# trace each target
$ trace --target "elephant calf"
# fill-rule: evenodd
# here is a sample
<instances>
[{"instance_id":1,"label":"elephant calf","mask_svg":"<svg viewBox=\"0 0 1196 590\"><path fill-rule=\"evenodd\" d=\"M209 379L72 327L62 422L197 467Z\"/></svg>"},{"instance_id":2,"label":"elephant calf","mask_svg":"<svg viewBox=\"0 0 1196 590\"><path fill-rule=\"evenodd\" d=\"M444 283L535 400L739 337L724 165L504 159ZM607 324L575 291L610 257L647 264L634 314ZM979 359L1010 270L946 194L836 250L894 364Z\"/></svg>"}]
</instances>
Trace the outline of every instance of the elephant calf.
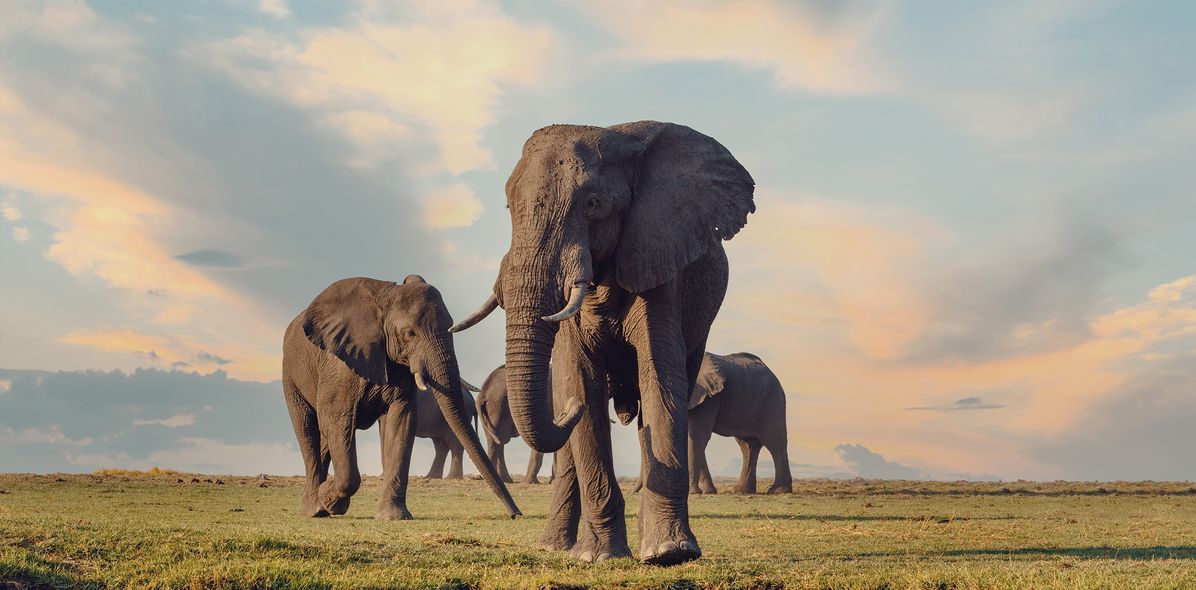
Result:
<instances>
[{"instance_id":1,"label":"elephant calf","mask_svg":"<svg viewBox=\"0 0 1196 590\"><path fill-rule=\"evenodd\" d=\"M743 454L743 465L734 492L756 494L757 465L761 446L767 449L774 459L775 473L774 482L767 493L792 493L792 479L787 453L786 403L784 390L776 376L758 356L744 352L723 356L707 352L704 356L689 401L688 425L690 494L713 494L717 492L707 463L705 451L712 433L736 438ZM636 492L641 488L641 482L634 487Z\"/></svg>"},{"instance_id":2,"label":"elephant calf","mask_svg":"<svg viewBox=\"0 0 1196 590\"><path fill-rule=\"evenodd\" d=\"M425 478L438 479L445 478L444 469L447 458L451 455L451 462L446 480L463 480L463 458L464 446L460 443L441 410L435 397L422 392L416 395L416 437L431 439L435 450L434 460ZM468 392L471 388L467 383L462 390L463 408L466 413L466 419L473 422L477 431L477 410L473 396ZM500 465L491 455L491 460L500 476L506 483L511 481L505 477L505 465Z\"/></svg>"},{"instance_id":3,"label":"elephant calf","mask_svg":"<svg viewBox=\"0 0 1196 590\"><path fill-rule=\"evenodd\" d=\"M505 459L505 447L512 438L519 436L512 417L507 392L505 363L492 371L485 381L477 398L477 410L482 426L486 432L489 458L495 466L504 482L512 483ZM536 484L540 483L538 477L543 461L543 453L532 449L528 467L523 482Z\"/></svg>"},{"instance_id":4,"label":"elephant calf","mask_svg":"<svg viewBox=\"0 0 1196 590\"><path fill-rule=\"evenodd\" d=\"M434 396L447 423L512 517L521 513L484 452L475 431L469 426L452 338L447 330L453 323L439 292L417 275L410 275L400 284L365 278L342 279L325 288L288 326L284 336L282 382L285 398L306 467L306 485L300 505L301 515L314 517L345 513L360 484L354 432L379 422L384 473L377 519L411 519L406 504L406 491L418 407L417 390ZM329 464L335 469L335 477L329 478Z\"/></svg>"}]
</instances>

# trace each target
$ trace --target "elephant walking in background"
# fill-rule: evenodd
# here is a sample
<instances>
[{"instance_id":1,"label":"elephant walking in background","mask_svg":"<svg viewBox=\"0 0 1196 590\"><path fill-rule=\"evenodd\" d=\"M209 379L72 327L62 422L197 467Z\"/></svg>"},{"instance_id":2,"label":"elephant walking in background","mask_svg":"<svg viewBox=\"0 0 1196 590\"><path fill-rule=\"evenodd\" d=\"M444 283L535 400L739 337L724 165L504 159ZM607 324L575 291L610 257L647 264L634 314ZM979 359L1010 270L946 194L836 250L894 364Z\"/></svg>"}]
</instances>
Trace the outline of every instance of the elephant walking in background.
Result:
<instances>
[{"instance_id":1,"label":"elephant walking in background","mask_svg":"<svg viewBox=\"0 0 1196 590\"><path fill-rule=\"evenodd\" d=\"M417 275L410 275L400 284L365 278L342 279L325 288L286 328L283 345L282 382L285 399L306 467L306 485L300 504L300 514L313 517L345 513L361 481L357 463L356 432L379 422L383 464L381 497L376 519L411 519L406 503L408 474L418 411L417 393L434 397L448 425L512 517L521 513L483 451L476 433L470 426L451 335L447 331L453 323L438 291ZM330 464L336 476L329 477Z\"/></svg>"},{"instance_id":2,"label":"elephant walking in background","mask_svg":"<svg viewBox=\"0 0 1196 590\"><path fill-rule=\"evenodd\" d=\"M706 352L696 382L689 399L688 431L689 449L689 493L694 494L717 494L705 452L712 433L735 438L743 454L743 463L739 480L733 492L756 494L756 470L761 447L768 449L775 466L774 482L767 493L792 493L792 479L787 453L786 399L782 386L775 375L758 356L744 352L723 356ZM642 486L641 480L632 490L639 492Z\"/></svg>"},{"instance_id":3,"label":"elephant walking in background","mask_svg":"<svg viewBox=\"0 0 1196 590\"><path fill-rule=\"evenodd\" d=\"M668 565L698 558L702 553L690 526L687 426L688 398L701 364L709 331L727 290L728 264L722 243L742 229L754 208L754 180L725 147L711 138L683 125L642 120L609 128L555 124L532 133L505 187L513 234L492 293L480 309L453 329L466 329L500 306L506 311L506 377L512 417L522 438L537 452L557 452L555 493L540 546L569 551L586 562L629 556L623 496L615 477L607 406L611 398L624 425L638 416L644 491L639 496L639 557L644 563Z\"/></svg>"},{"instance_id":4,"label":"elephant walking in background","mask_svg":"<svg viewBox=\"0 0 1196 590\"><path fill-rule=\"evenodd\" d=\"M486 431L489 457L505 483L512 483L505 459L505 447L512 438L519 436L512 417L508 400L505 365L500 365L487 377L477 398L477 411L482 427ZM526 473L522 481L526 483L539 484L538 474L543 464L543 453L532 449Z\"/></svg>"},{"instance_id":5,"label":"elephant walking in background","mask_svg":"<svg viewBox=\"0 0 1196 590\"><path fill-rule=\"evenodd\" d=\"M743 466L735 491L742 493L756 493L756 468L761 447L767 448L775 464L774 482L767 493L792 493L792 479L787 453L786 403L784 390L776 376L761 359L749 353L742 352L724 356L706 353L689 403L690 494L717 493L706 459L705 449L712 433L736 438L743 454Z\"/></svg>"},{"instance_id":6,"label":"elephant walking in background","mask_svg":"<svg viewBox=\"0 0 1196 590\"><path fill-rule=\"evenodd\" d=\"M420 391L416 396L416 437L431 439L435 450L435 456L426 478L458 480L463 479L463 457L464 447L457 438L434 396ZM473 396L469 392L470 386L466 385L461 391L467 421L472 421L477 432L477 410ZM491 461L501 478L505 472L505 467L494 462L491 455ZM443 476L446 460L451 456L451 461L447 477ZM509 479L502 480L509 483Z\"/></svg>"}]
</instances>

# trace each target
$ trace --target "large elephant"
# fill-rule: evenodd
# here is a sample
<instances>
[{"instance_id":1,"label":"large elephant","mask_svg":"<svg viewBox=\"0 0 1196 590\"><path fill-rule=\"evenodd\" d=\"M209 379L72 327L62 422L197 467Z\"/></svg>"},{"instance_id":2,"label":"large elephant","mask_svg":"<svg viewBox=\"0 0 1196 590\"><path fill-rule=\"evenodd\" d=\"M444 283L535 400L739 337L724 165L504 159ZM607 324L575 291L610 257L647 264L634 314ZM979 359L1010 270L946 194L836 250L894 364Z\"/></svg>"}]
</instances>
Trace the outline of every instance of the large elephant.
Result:
<instances>
[{"instance_id":1,"label":"large elephant","mask_svg":"<svg viewBox=\"0 0 1196 590\"><path fill-rule=\"evenodd\" d=\"M557 482L541 547L566 550L590 562L629 555L623 497L615 478L607 412L609 397L624 424L638 416L645 488L638 515L641 561L669 565L694 559L702 554L688 519L687 398L700 367L709 330L725 295L729 265L721 242L734 237L754 209L754 180L724 147L711 138L683 125L645 121L608 127L553 125L532 133L505 187L513 234L490 299L454 330L466 329L500 306L506 311L506 373L511 411L519 433L533 450L557 453ZM557 414L548 389L550 358Z\"/></svg>"},{"instance_id":2,"label":"large elephant","mask_svg":"<svg viewBox=\"0 0 1196 590\"><path fill-rule=\"evenodd\" d=\"M489 458L498 471L504 482L512 483L505 459L505 447L513 437L519 437L510 409L508 398L505 365L501 365L488 376L483 384L476 401L480 422L486 433ZM526 473L522 481L526 483L539 484L538 474L543 464L543 453L532 449Z\"/></svg>"},{"instance_id":3,"label":"large elephant","mask_svg":"<svg viewBox=\"0 0 1196 590\"><path fill-rule=\"evenodd\" d=\"M786 403L784 390L776 376L758 356L743 352L723 356L706 352L689 402L689 489L691 494L713 494L717 492L706 458L705 450L712 433L736 438L743 455L743 465L734 492L756 494L756 471L760 448L765 447L773 458L775 469L774 481L767 493L792 493L792 479L787 453Z\"/></svg>"},{"instance_id":4,"label":"large elephant","mask_svg":"<svg viewBox=\"0 0 1196 590\"><path fill-rule=\"evenodd\" d=\"M417 275L410 275L400 284L365 278L337 280L318 295L288 326L284 336L282 382L286 401L306 467L306 485L300 505L301 515L314 517L345 513L361 482L357 463L355 430L368 428L379 421L383 463L383 486L376 518L386 520L412 518L406 506L406 493L417 411L416 390L432 392L452 430L512 517L521 513L484 453L475 431L470 427L451 335L447 331L453 322L438 291ZM336 476L327 476L330 462Z\"/></svg>"},{"instance_id":5,"label":"large elephant","mask_svg":"<svg viewBox=\"0 0 1196 590\"><path fill-rule=\"evenodd\" d=\"M439 479L444 478L445 461L451 456L449 471L446 479L455 480L463 480L463 457L464 447L459 441L450 424L446 419L435 396L421 391L416 396L416 437L432 439L435 454L432 464L426 478ZM473 422L475 433L477 430L477 410L474 399L469 392L470 386L466 385L461 391L466 419ZM491 461L501 478L504 474L503 467L493 461L491 456ZM509 479L503 479L509 483Z\"/></svg>"}]
</instances>

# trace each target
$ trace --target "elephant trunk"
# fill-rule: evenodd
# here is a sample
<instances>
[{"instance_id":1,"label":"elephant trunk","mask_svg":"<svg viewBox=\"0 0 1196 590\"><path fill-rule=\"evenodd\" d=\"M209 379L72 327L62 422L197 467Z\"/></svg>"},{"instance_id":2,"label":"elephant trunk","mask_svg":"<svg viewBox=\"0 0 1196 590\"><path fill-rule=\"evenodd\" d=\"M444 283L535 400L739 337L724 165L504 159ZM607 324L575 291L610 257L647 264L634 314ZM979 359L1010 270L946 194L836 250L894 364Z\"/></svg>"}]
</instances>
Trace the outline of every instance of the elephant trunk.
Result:
<instances>
[{"instance_id":1,"label":"elephant trunk","mask_svg":"<svg viewBox=\"0 0 1196 590\"><path fill-rule=\"evenodd\" d=\"M432 388L443 415L446 421L494 493L503 503L512 519L522 514L493 465L483 451L482 446L475 430L470 428L468 412L465 408L465 399L457 367L455 362L438 362L433 364L431 377L435 384ZM450 359L454 358L451 343L441 344L443 358Z\"/></svg>"},{"instance_id":2,"label":"elephant trunk","mask_svg":"<svg viewBox=\"0 0 1196 590\"><path fill-rule=\"evenodd\" d=\"M556 282L547 279L548 273L521 269L525 272L512 273L521 280L509 280L504 283L508 314L506 328L506 373L508 396L512 417L519 434L532 449L544 453L556 452L565 444L573 428L580 419L582 408L577 399L571 397L559 418L554 419L550 383L549 361L558 324L548 322L543 317L556 311L561 306L552 304L555 299L551 294L559 292Z\"/></svg>"}]
</instances>

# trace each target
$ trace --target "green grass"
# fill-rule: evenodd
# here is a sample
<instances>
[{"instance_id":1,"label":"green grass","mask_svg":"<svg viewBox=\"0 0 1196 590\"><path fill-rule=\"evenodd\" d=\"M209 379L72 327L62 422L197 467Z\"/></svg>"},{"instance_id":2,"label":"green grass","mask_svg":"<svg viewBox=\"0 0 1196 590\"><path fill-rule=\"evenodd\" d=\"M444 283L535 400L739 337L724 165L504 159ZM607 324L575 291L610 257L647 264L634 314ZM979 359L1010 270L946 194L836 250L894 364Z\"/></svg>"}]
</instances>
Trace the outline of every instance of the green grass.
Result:
<instances>
[{"instance_id":1,"label":"green grass","mask_svg":"<svg viewBox=\"0 0 1196 590\"><path fill-rule=\"evenodd\" d=\"M792 496L691 496L692 524L706 555L697 562L670 568L647 567L626 558L598 565L580 564L562 553L535 550L550 495L550 486L513 485L512 491L527 517L511 522L481 481L447 482L413 479L408 505L418 520L406 522L374 522L378 480L369 477L345 517L306 519L295 516L300 487L298 478L255 478L130 474L67 476L0 475L0 588L51 587L249 588L455 588L460 587L781 588L936 589L957 588L1196 588L1196 490L1189 484L961 483L801 481ZM638 497L628 494L628 524L634 548Z\"/></svg>"}]
</instances>

